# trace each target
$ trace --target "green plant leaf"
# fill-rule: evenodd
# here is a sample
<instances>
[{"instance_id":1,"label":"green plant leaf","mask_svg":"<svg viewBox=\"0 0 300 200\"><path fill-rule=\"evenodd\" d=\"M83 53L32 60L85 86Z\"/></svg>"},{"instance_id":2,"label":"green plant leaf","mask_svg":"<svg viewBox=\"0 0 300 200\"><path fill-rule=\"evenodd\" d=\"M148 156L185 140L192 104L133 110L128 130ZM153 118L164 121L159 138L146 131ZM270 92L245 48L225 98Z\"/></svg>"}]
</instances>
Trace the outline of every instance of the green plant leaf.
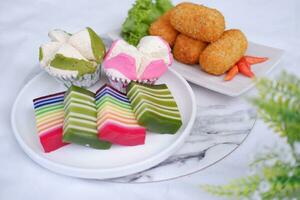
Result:
<instances>
[{"instance_id":1,"label":"green plant leaf","mask_svg":"<svg viewBox=\"0 0 300 200\"><path fill-rule=\"evenodd\" d=\"M294 143L300 141L300 79L293 75L283 72L277 80L260 79L258 83L257 88L259 93L258 96L250 99L253 105L257 107L259 115L269 126L271 128L281 136L286 138L291 151L289 154L296 163L290 162L285 162L280 159L280 153L273 151L258 156L258 158L249 166L254 168L259 164L263 166L257 170L255 175L233 180L233 181L226 185L218 186L207 185L201 186L204 190L214 195L230 197L235 199L246 198L252 198L253 195L258 194L263 199L282 199L286 198L291 199L299 199L300 195L300 159L295 152ZM261 189L261 183L263 182L268 183L269 187L265 191ZM275 158L275 162L270 166L265 163ZM281 152L282 154L287 152Z\"/></svg>"}]
</instances>

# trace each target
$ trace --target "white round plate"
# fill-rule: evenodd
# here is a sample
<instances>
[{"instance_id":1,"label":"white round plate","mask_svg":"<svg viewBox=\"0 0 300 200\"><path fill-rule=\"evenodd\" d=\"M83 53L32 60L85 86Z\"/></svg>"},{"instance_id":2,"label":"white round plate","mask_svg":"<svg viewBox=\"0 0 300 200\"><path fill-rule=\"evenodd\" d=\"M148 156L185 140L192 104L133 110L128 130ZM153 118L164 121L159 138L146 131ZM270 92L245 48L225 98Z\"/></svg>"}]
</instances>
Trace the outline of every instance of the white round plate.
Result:
<instances>
[{"instance_id":1,"label":"white round plate","mask_svg":"<svg viewBox=\"0 0 300 200\"><path fill-rule=\"evenodd\" d=\"M45 73L41 73L36 76L27 83L20 92L15 102L12 110L11 121L14 132L17 140L23 149L35 162L48 169L57 173L76 177L96 179L104 179L120 177L139 172L154 166L163 161L179 149L189 134L193 125L197 108L194 95L192 90L188 83L176 72L171 69L161 77L157 83L166 83L171 91L178 105L184 123L175 135L163 134L147 133L145 145L128 147L113 145L111 149L107 150L98 150L73 144L68 145L50 153L44 153L38 139L35 123L34 111L32 100L37 97L66 90L64 86ZM107 81L103 76L99 82L89 90L94 91Z\"/></svg>"}]
</instances>

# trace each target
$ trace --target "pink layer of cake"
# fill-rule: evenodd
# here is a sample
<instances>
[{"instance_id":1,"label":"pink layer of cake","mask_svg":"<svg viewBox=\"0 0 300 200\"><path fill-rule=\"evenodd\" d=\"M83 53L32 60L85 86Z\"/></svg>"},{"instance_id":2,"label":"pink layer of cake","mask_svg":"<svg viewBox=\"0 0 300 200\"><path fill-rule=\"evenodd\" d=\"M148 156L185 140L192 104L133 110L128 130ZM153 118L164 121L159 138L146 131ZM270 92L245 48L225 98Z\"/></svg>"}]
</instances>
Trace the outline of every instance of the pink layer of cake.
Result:
<instances>
[{"instance_id":1,"label":"pink layer of cake","mask_svg":"<svg viewBox=\"0 0 300 200\"><path fill-rule=\"evenodd\" d=\"M101 127L98 131L99 131L99 135L98 137L102 140L110 141L111 142L115 144L127 146L132 146L141 145L145 143L145 128L139 126L131 127L126 126L119 124L114 121L111 121L107 120Z\"/></svg>"},{"instance_id":2,"label":"pink layer of cake","mask_svg":"<svg viewBox=\"0 0 300 200\"><path fill-rule=\"evenodd\" d=\"M126 52L126 45L124 48L124 40L118 40L114 41L105 58L103 63L104 69L117 77L121 75L123 79L126 78L132 80L141 80L156 79L163 75L167 71L168 67L173 63L173 57L171 53L171 50L168 44L161 38L157 36L147 36L150 37L155 37L155 40L153 40L153 43L157 42L161 43L158 45L164 46L165 52L167 52L167 62L165 58L157 58L155 57L151 58L151 55L146 54L148 53L139 52L139 49L134 49L135 47L128 45L130 50L132 48L133 53ZM121 48L120 45L123 45L121 50L116 55L112 55L116 48ZM137 60L145 60L146 56L148 60L144 66L140 67L140 65L143 65L143 62ZM143 47L142 45L139 47Z\"/></svg>"},{"instance_id":3,"label":"pink layer of cake","mask_svg":"<svg viewBox=\"0 0 300 200\"><path fill-rule=\"evenodd\" d=\"M47 153L58 149L68 144L69 143L66 143L62 142L62 138L63 128L61 125L60 127L54 128L43 133L40 137L40 141L42 145L45 152Z\"/></svg>"},{"instance_id":4,"label":"pink layer of cake","mask_svg":"<svg viewBox=\"0 0 300 200\"><path fill-rule=\"evenodd\" d=\"M97 119L98 135L99 139L111 142L111 143L120 145L129 146L141 145L145 143L146 129L138 124L128 99L126 95L116 90L109 85L105 85L96 92L96 105L98 110Z\"/></svg>"},{"instance_id":5,"label":"pink layer of cake","mask_svg":"<svg viewBox=\"0 0 300 200\"><path fill-rule=\"evenodd\" d=\"M37 129L39 138L44 151L47 153L58 149L67 144L62 142L62 132L64 116L63 107L64 92L60 92L62 93L58 93L50 95L40 97L33 100L35 112L36 124Z\"/></svg>"}]
</instances>

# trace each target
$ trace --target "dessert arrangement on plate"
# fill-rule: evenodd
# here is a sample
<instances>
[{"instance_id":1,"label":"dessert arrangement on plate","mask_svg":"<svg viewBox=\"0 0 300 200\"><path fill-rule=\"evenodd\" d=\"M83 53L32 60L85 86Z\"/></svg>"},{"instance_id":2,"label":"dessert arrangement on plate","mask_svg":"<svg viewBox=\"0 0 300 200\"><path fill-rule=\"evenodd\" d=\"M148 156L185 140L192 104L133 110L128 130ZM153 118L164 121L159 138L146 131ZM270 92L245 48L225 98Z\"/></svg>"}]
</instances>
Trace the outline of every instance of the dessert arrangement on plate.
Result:
<instances>
[{"instance_id":1,"label":"dessert arrangement on plate","mask_svg":"<svg viewBox=\"0 0 300 200\"><path fill-rule=\"evenodd\" d=\"M68 87L66 91L35 98L33 102L38 133L44 152L50 152L71 143L86 146L97 149L109 149L112 144L127 146L144 145L146 136L146 130L156 133L165 134L175 134L182 124L180 112L170 90L166 84L155 85L155 81L161 77L172 63L173 59L169 45L160 36L146 36L141 39L136 48L123 40L114 41L107 53L102 40L91 28L88 27L74 34L58 29L48 32L51 41L41 46L39 59L41 67L52 76ZM110 83L105 84L94 93L87 88L93 85L99 80L102 67Z\"/></svg>"}]
</instances>

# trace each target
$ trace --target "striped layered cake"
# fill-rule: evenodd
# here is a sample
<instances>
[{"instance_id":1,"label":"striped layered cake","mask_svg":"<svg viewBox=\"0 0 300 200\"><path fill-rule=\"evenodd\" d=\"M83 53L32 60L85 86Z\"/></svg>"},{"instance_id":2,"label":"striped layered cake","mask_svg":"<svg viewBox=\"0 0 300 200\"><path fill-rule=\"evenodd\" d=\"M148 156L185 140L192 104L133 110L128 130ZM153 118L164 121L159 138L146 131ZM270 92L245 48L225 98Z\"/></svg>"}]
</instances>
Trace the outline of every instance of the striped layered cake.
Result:
<instances>
[{"instance_id":1,"label":"striped layered cake","mask_svg":"<svg viewBox=\"0 0 300 200\"><path fill-rule=\"evenodd\" d=\"M175 134L182 124L181 116L176 103L171 93L166 84L157 85L141 84L135 82L131 82L127 88L128 92L127 95L130 101L139 124L147 128L147 130L158 133L164 133Z\"/></svg>"},{"instance_id":2,"label":"striped layered cake","mask_svg":"<svg viewBox=\"0 0 300 200\"><path fill-rule=\"evenodd\" d=\"M109 85L105 85L96 92L97 123L98 131L98 135L100 139L108 141L115 144L130 146L139 145L144 144L145 140L146 129L140 126L137 121L129 100L126 95L116 90Z\"/></svg>"},{"instance_id":3,"label":"striped layered cake","mask_svg":"<svg viewBox=\"0 0 300 200\"><path fill-rule=\"evenodd\" d=\"M65 95L64 104L64 117L63 137L63 141L87 146L98 149L109 149L112 144L106 141L99 140L98 135L96 119L97 119L97 112L95 102L95 94L88 90L75 86L71 86L68 90Z\"/></svg>"},{"instance_id":4,"label":"striped layered cake","mask_svg":"<svg viewBox=\"0 0 300 200\"><path fill-rule=\"evenodd\" d=\"M63 123L64 119L64 111L63 107L64 107L63 103L64 99L64 92L54 94L40 97L33 100L35 116L37 129L41 144L45 152L50 152L55 150L67 144L62 142Z\"/></svg>"}]
</instances>

